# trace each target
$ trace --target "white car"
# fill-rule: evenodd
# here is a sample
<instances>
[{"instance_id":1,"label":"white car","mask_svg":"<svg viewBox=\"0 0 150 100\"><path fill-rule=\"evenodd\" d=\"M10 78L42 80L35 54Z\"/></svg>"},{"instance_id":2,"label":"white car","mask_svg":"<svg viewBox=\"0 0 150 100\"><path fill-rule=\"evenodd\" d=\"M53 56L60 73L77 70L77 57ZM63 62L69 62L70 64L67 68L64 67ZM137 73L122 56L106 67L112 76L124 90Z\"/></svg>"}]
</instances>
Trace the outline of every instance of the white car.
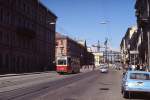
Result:
<instances>
[{"instance_id":1,"label":"white car","mask_svg":"<svg viewBox=\"0 0 150 100\"><path fill-rule=\"evenodd\" d=\"M108 67L101 67L100 70L101 73L107 73L108 71Z\"/></svg>"}]
</instances>

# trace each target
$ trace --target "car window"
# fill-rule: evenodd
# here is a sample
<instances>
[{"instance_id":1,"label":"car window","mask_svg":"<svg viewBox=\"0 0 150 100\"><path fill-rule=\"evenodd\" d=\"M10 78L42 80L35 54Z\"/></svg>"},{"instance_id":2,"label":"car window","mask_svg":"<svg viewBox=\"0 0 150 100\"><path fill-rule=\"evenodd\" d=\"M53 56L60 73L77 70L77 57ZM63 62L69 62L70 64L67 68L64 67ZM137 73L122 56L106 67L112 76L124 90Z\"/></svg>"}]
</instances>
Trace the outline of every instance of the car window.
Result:
<instances>
[{"instance_id":1,"label":"car window","mask_svg":"<svg viewBox=\"0 0 150 100\"><path fill-rule=\"evenodd\" d=\"M150 80L150 78L149 74L143 73L131 73L130 75L130 79L135 79L146 80Z\"/></svg>"}]
</instances>

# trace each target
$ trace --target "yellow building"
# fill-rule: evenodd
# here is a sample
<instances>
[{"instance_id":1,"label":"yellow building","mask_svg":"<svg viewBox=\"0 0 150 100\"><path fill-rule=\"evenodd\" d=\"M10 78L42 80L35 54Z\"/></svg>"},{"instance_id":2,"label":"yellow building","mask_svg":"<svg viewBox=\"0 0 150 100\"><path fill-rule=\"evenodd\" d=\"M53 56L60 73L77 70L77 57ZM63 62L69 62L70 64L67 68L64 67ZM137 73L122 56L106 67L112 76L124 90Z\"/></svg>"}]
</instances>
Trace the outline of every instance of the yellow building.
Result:
<instances>
[{"instance_id":1,"label":"yellow building","mask_svg":"<svg viewBox=\"0 0 150 100\"><path fill-rule=\"evenodd\" d=\"M103 53L101 52L93 52L94 58L94 63L96 67L100 66L100 64L103 60Z\"/></svg>"}]
</instances>

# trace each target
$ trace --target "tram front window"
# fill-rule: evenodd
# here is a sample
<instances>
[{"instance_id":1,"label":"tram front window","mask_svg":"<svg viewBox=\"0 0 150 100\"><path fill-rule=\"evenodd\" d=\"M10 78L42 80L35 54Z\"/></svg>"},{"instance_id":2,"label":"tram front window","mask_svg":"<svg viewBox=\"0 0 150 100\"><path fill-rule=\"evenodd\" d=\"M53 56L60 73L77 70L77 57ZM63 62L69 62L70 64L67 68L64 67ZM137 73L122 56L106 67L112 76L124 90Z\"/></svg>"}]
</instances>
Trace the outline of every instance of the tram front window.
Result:
<instances>
[{"instance_id":1,"label":"tram front window","mask_svg":"<svg viewBox=\"0 0 150 100\"><path fill-rule=\"evenodd\" d=\"M58 60L58 65L66 65L66 60Z\"/></svg>"}]
</instances>

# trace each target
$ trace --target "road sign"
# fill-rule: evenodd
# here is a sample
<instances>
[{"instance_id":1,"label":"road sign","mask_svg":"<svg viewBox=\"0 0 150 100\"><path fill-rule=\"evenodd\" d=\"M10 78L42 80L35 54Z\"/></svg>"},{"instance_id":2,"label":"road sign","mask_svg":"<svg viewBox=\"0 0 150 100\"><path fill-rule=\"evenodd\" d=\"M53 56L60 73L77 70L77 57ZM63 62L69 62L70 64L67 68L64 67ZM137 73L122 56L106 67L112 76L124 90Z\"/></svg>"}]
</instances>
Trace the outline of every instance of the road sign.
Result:
<instances>
[{"instance_id":1,"label":"road sign","mask_svg":"<svg viewBox=\"0 0 150 100\"><path fill-rule=\"evenodd\" d=\"M139 54L139 52L137 51L130 51L130 54Z\"/></svg>"}]
</instances>

